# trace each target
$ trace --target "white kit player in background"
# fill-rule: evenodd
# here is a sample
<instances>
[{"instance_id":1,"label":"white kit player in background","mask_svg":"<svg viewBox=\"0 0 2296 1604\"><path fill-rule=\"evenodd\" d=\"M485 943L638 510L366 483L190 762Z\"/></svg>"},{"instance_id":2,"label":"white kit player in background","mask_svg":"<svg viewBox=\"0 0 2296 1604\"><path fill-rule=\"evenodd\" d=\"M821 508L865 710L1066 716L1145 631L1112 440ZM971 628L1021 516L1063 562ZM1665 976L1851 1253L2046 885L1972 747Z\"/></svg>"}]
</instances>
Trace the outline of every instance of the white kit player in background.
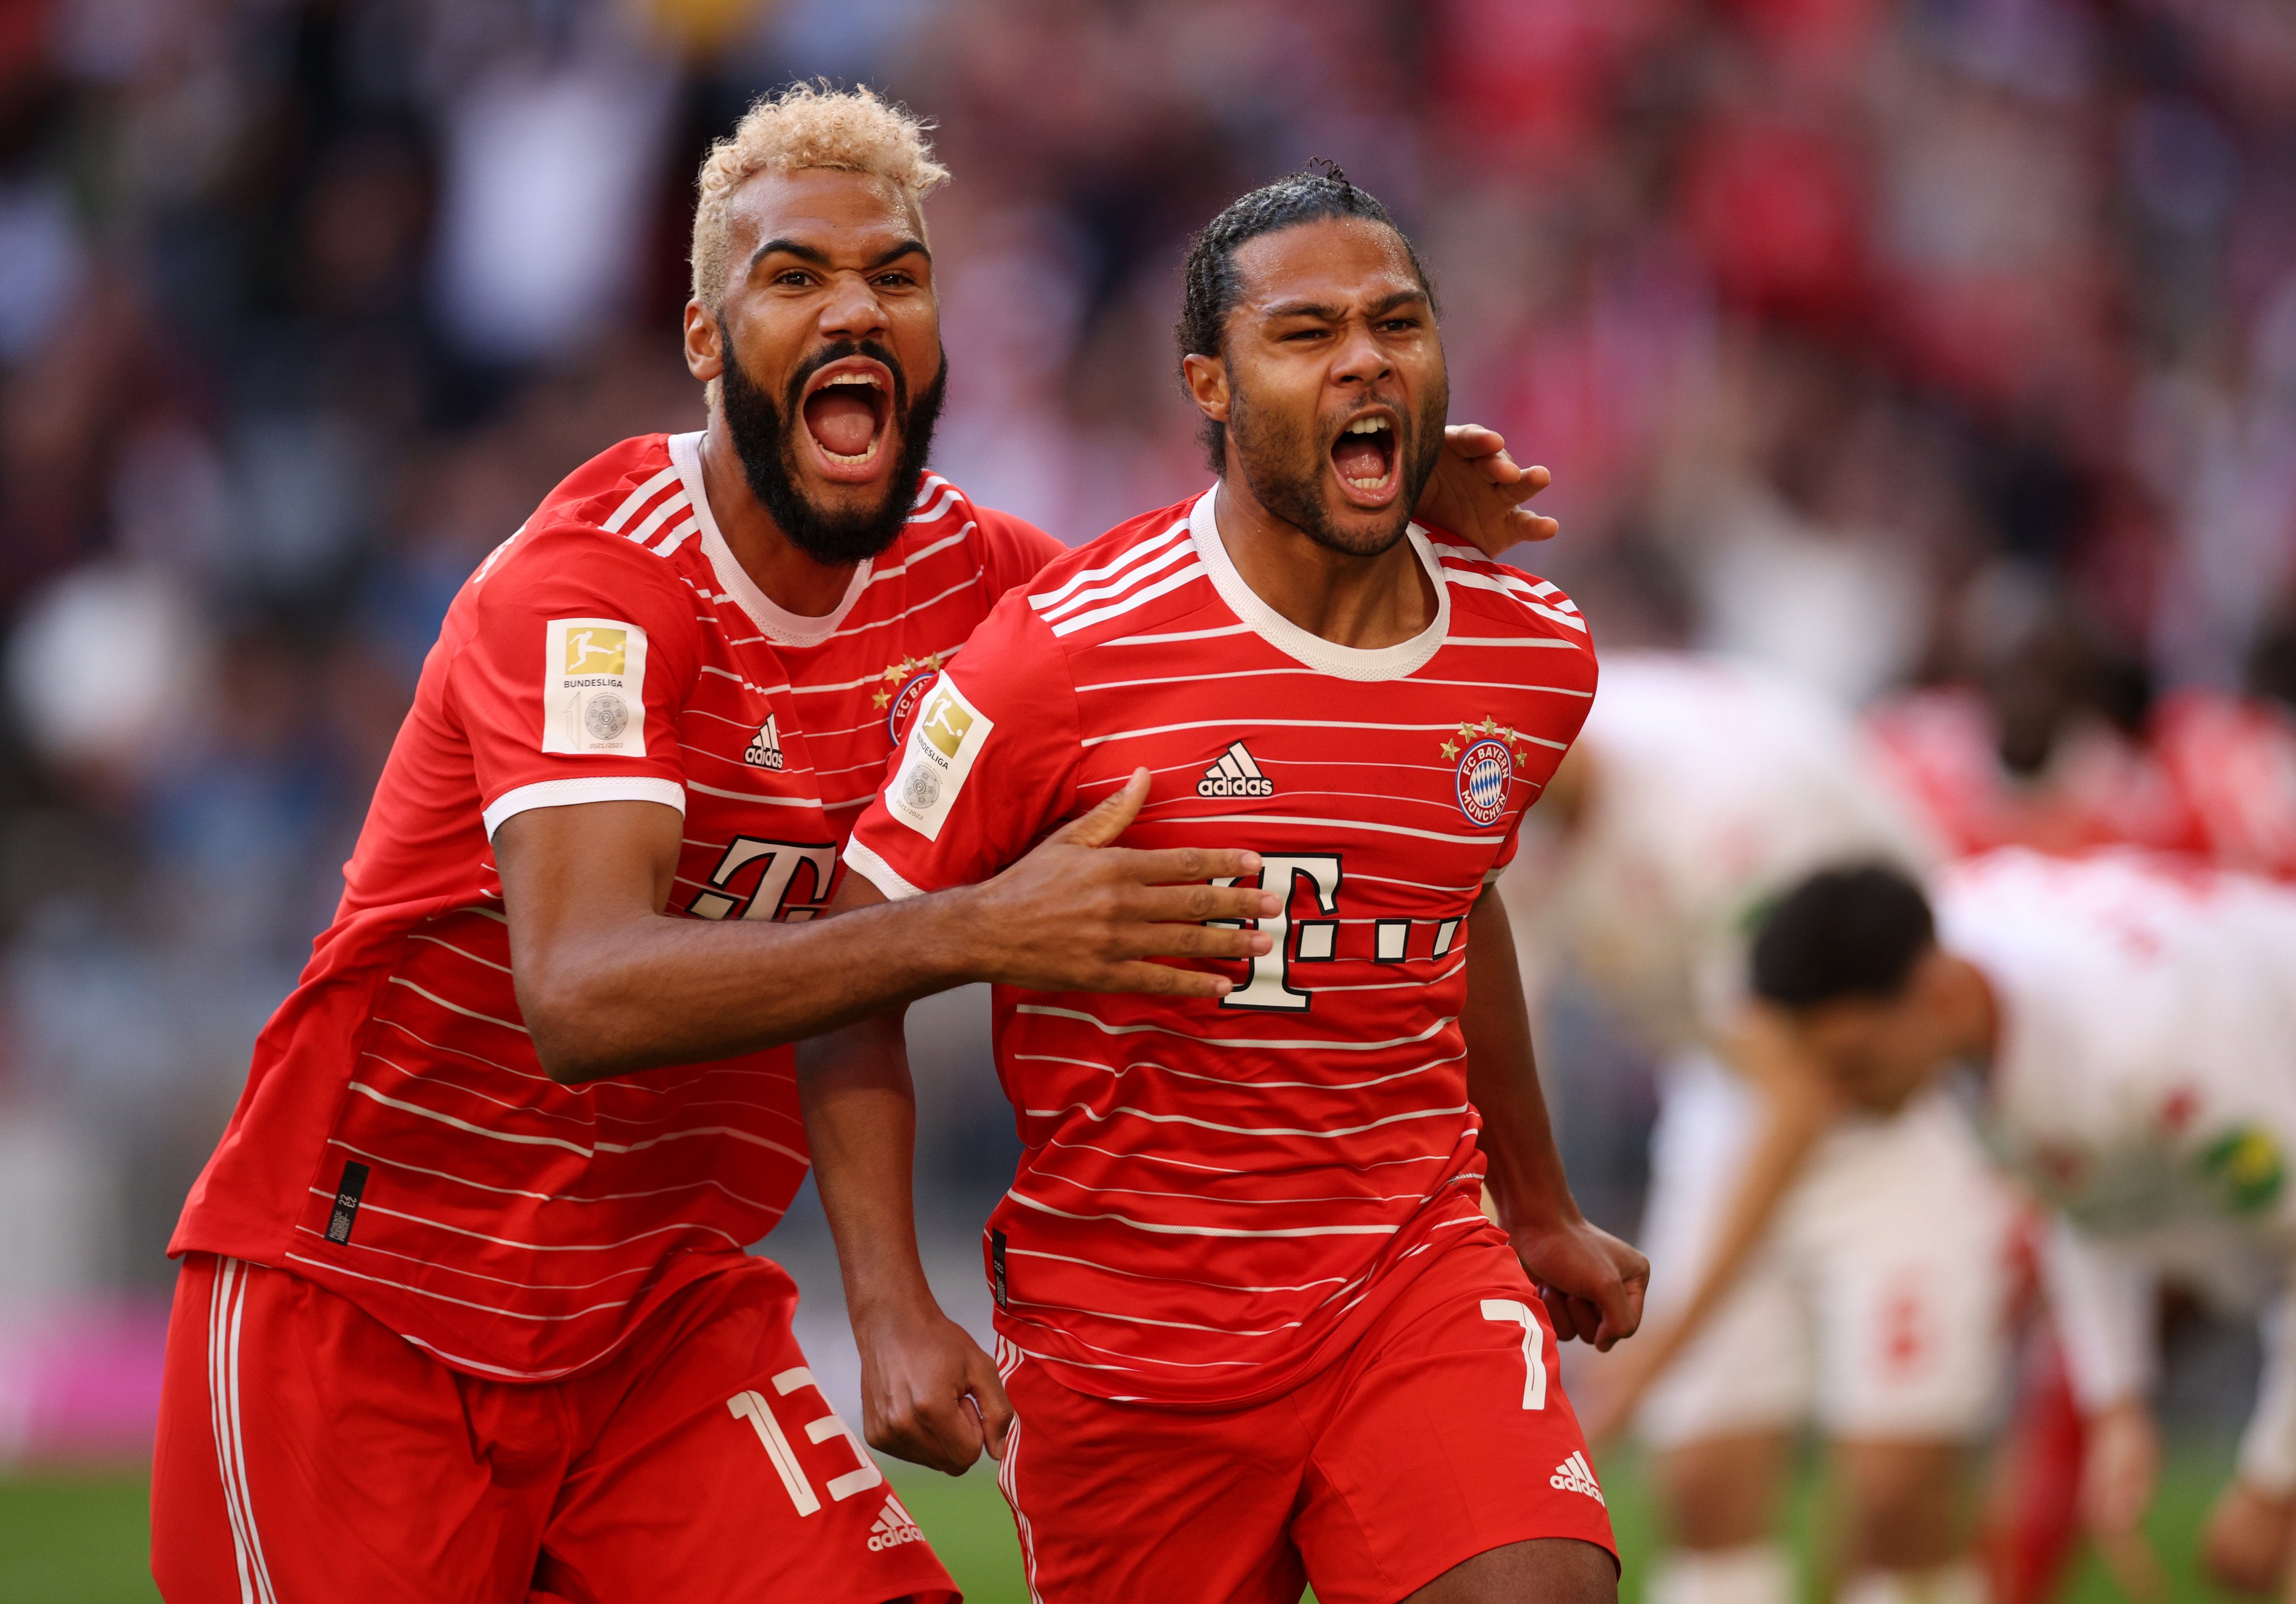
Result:
<instances>
[{"instance_id":1,"label":"white kit player in background","mask_svg":"<svg viewBox=\"0 0 2296 1604\"><path fill-rule=\"evenodd\" d=\"M1786 1031L1810 1069L1857 1098L1900 1095L1962 1060L1982 1065L1991 1144L2057 1214L2042 1269L2090 1433L2081 1494L2087 1521L2107 1541L2127 1541L2151 1500L2160 1455L2145 1399L2156 1368L2153 1289L2166 1272L2265 1306L2266 1372L2232 1482L2215 1505L2202 1551L2217 1582L2243 1592L2285 1594L2296 1514L2296 1201L2288 1184L2288 1156L2296 1146L2296 890L2169 860L2119 852L2069 861L2013 849L1963 862L1939 877L1933 916L1917 887L1879 873L1818 875L1781 903L1756 945L1755 984L1780 1004Z\"/></svg>"},{"instance_id":2,"label":"white kit player in background","mask_svg":"<svg viewBox=\"0 0 2296 1604\"><path fill-rule=\"evenodd\" d=\"M1797 1077L1780 1078L1745 1022L1745 944L1763 905L1822 864L1881 859L1916 868L1929 854L1920 833L1873 769L1858 734L1841 712L1800 685L1750 664L1684 654L1613 654L1591 716L1539 810L1561 824L1560 861L1527 851L1501 887L1664 1066L1642 1241L1654 1265L1646 1335L1596 1374L1590 1435L1631 1420L1655 1454L1670 1542L1647 1594L1660 1604L1782 1604L1800 1592L1777 1530L1792 1447L1803 1424L1815 1422L1847 1479L1852 1599L1969 1599L1981 1591L1953 1522L1967 1444L1986 1426L2004 1365L2001 1318L2010 1213L1964 1115L1939 1091L1890 1112L1843 1115ZM1778 1176L1774 1222L1726 1206L1755 1168ZM1718 1255L1744 1263L1706 1297L1694 1293Z\"/></svg>"}]
</instances>

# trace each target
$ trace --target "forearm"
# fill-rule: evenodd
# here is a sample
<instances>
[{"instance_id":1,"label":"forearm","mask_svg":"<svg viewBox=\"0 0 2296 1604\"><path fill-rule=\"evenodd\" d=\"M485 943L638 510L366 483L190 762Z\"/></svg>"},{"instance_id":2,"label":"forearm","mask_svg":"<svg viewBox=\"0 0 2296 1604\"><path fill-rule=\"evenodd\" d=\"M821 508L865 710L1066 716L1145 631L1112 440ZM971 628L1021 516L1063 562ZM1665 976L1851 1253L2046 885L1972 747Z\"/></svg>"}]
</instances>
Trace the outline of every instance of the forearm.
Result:
<instances>
[{"instance_id":1,"label":"forearm","mask_svg":"<svg viewBox=\"0 0 2296 1604\"><path fill-rule=\"evenodd\" d=\"M2265 1361L2256 1403L2240 1443L2238 1470L2241 1480L2259 1492L2279 1499L2296 1492L2296 1293L2284 1292L2263 1317L2261 1327Z\"/></svg>"},{"instance_id":2,"label":"forearm","mask_svg":"<svg viewBox=\"0 0 2296 1604\"><path fill-rule=\"evenodd\" d=\"M2052 1222L2040 1255L2043 1284L2065 1358L2069 1380L2082 1412L2095 1416L2120 1407L2142 1406L2151 1388L2158 1358L2152 1315L2156 1280L2147 1266L2124 1247L2093 1237L2061 1216Z\"/></svg>"},{"instance_id":3,"label":"forearm","mask_svg":"<svg viewBox=\"0 0 2296 1604\"><path fill-rule=\"evenodd\" d=\"M967 889L861 909L838 917L792 924L762 920L715 923L661 914L642 915L554 942L549 962L517 969L521 1005L546 1068L568 1083L668 1065L710 1061L817 1035L972 978L966 967Z\"/></svg>"},{"instance_id":4,"label":"forearm","mask_svg":"<svg viewBox=\"0 0 2296 1604\"><path fill-rule=\"evenodd\" d=\"M545 1069L562 1082L729 1057L816 1035L955 984L979 979L1037 990L1128 991L1165 995L1220 996L1233 983L1223 975L1153 960L1247 958L1267 950L1270 937L1245 922L1275 912L1274 895L1231 883L1261 868L1255 854L1199 848L1142 851L1111 847L1146 798L1149 774L1141 769L1123 789L992 878L891 904L860 874L847 874L828 917L787 924L771 917L720 920L669 916L683 844L679 812L660 802L620 801L533 809L504 820L495 836L521 1016Z\"/></svg>"},{"instance_id":5,"label":"forearm","mask_svg":"<svg viewBox=\"0 0 2296 1604\"><path fill-rule=\"evenodd\" d=\"M915 1237L913 1189L915 1106L898 1012L871 1018L800 1045L797 1056L800 1091L816 1185L837 1249L850 1316L857 1330L884 1315L936 1306L922 1266Z\"/></svg>"},{"instance_id":6,"label":"forearm","mask_svg":"<svg viewBox=\"0 0 2296 1604\"><path fill-rule=\"evenodd\" d=\"M1759 1088L1759 1112L1756 1135L1719 1220L1693 1286L1653 1337L1654 1350L1644 1357L1655 1371L1701 1329L1735 1284L1768 1230L1781 1203L1797 1178L1806 1158L1831 1122L1832 1109L1826 1100L1773 1083Z\"/></svg>"}]
</instances>

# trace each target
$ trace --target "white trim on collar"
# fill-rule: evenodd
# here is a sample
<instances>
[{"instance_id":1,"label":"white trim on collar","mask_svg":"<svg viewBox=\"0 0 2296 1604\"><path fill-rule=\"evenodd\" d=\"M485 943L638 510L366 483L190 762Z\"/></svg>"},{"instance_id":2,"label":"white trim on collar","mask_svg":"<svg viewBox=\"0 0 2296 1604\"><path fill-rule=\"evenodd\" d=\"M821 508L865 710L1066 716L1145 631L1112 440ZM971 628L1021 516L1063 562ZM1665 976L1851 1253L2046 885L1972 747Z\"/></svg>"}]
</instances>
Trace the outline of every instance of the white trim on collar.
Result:
<instances>
[{"instance_id":1,"label":"white trim on collar","mask_svg":"<svg viewBox=\"0 0 2296 1604\"><path fill-rule=\"evenodd\" d=\"M862 560L838 605L826 615L810 616L791 613L769 598L734 556L718 526L705 494L699 450L701 431L669 436L669 454L699 521L701 548L708 557L719 586L775 644L800 646L816 646L830 637L855 606L869 583L874 559Z\"/></svg>"},{"instance_id":2,"label":"white trim on collar","mask_svg":"<svg viewBox=\"0 0 2296 1604\"><path fill-rule=\"evenodd\" d=\"M1238 618L1279 650L1320 672L1362 683L1405 678L1427 663L1445 643L1451 617L1451 598L1443 572L1423 528L1414 522L1406 534L1433 586L1437 602L1435 619L1419 635L1389 647L1367 649L1345 646L1325 639L1292 622L1263 600L1237 572L1219 534L1215 510L1216 485L1195 502L1189 515L1191 535L1205 569L1220 596Z\"/></svg>"}]
</instances>

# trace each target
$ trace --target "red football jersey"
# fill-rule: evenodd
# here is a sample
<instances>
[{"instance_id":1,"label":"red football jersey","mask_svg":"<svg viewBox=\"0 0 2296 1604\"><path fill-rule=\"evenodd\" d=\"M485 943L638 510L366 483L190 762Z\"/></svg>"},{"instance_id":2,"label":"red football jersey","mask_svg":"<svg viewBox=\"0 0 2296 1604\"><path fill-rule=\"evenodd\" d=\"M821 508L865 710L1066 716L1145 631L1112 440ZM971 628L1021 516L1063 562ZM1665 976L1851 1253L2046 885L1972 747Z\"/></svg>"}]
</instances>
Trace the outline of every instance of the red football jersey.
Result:
<instances>
[{"instance_id":1,"label":"red football jersey","mask_svg":"<svg viewBox=\"0 0 2296 1604\"><path fill-rule=\"evenodd\" d=\"M1436 587L1437 618L1414 639L1378 651L1340 647L1290 623L1246 587L1219 542L1210 494L1120 526L1007 596L922 703L884 792L857 826L845 860L892 897L985 879L1147 765L1156 785L1126 844L1248 848L1265 856L1264 883L1287 897L1269 957L1228 967L1238 990L1218 1001L997 991L994 1011L1000 1075L1027 1148L1014 1183L991 1218L987 1249L1000 1331L1066 1385L1105 1397L1210 1404L1245 1402L1294 1386L1336 1354L1408 1279L1398 1268L1477 1222L1480 1162L1460 1029L1468 912L1513 850L1518 824L1584 720L1596 679L1586 624L1557 588L1414 528L1412 545Z\"/></svg>"},{"instance_id":2,"label":"red football jersey","mask_svg":"<svg viewBox=\"0 0 2296 1604\"><path fill-rule=\"evenodd\" d=\"M1001 595L1063 548L1025 523L976 510L953 485L929 476L905 531L825 617L791 615L765 596L727 547L704 498L697 434L631 439L579 467L474 573L452 605L347 868L345 895L299 983L258 1038L248 1086L170 1245L283 1268L325 1286L449 1363L480 1375L544 1380L607 1355L670 1293L726 1263L778 1221L808 1164L788 1049L566 1087L544 1073L520 1018L491 832L525 808L622 798L663 802L685 816L671 911L700 918L808 919L831 896L838 849L882 772L900 716Z\"/></svg>"},{"instance_id":3,"label":"red football jersey","mask_svg":"<svg viewBox=\"0 0 2296 1604\"><path fill-rule=\"evenodd\" d=\"M1974 689L1949 687L1918 690L1878 705L1865 719L1883 768L1956 857L2015 845L2065 856L2108 846L2134 845L2161 851L2185 850L2192 843L2192 819L2184 800L2152 752L2097 721L2071 731L2043 774L2023 782L2012 776L1999 760L1994 718Z\"/></svg>"},{"instance_id":4,"label":"red football jersey","mask_svg":"<svg viewBox=\"0 0 2296 1604\"><path fill-rule=\"evenodd\" d=\"M2296 719L2276 703L2189 687L2166 698L2151 720L2152 747L2192 813L2196 849L2222 868L2296 880Z\"/></svg>"}]
</instances>

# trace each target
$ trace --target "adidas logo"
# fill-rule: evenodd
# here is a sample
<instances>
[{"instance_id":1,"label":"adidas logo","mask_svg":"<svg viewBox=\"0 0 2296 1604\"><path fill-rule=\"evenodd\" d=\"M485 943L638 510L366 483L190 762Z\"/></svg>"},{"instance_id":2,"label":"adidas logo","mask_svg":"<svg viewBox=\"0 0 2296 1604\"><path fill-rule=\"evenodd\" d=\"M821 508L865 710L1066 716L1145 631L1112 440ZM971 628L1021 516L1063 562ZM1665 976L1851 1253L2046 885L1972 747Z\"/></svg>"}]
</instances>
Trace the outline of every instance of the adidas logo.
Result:
<instances>
[{"instance_id":1,"label":"adidas logo","mask_svg":"<svg viewBox=\"0 0 2296 1604\"><path fill-rule=\"evenodd\" d=\"M1582 1452L1575 1452L1558 1467L1550 1477L1550 1485L1555 1489L1584 1494L1606 1507L1606 1501Z\"/></svg>"},{"instance_id":2,"label":"adidas logo","mask_svg":"<svg viewBox=\"0 0 2296 1604\"><path fill-rule=\"evenodd\" d=\"M1241 741L1233 743L1218 760L1208 767L1197 786L1198 794L1206 797L1240 797L1264 798L1273 795L1273 783L1266 777Z\"/></svg>"},{"instance_id":3,"label":"adidas logo","mask_svg":"<svg viewBox=\"0 0 2296 1604\"><path fill-rule=\"evenodd\" d=\"M750 765L775 771L783 769L784 761L775 715L769 715L744 752L744 761Z\"/></svg>"},{"instance_id":4,"label":"adidas logo","mask_svg":"<svg viewBox=\"0 0 2296 1604\"><path fill-rule=\"evenodd\" d=\"M905 1543L923 1541L923 1534L909 1514L895 1497L889 1494L884 1508L873 1526L866 1545L873 1551L881 1551Z\"/></svg>"}]
</instances>

